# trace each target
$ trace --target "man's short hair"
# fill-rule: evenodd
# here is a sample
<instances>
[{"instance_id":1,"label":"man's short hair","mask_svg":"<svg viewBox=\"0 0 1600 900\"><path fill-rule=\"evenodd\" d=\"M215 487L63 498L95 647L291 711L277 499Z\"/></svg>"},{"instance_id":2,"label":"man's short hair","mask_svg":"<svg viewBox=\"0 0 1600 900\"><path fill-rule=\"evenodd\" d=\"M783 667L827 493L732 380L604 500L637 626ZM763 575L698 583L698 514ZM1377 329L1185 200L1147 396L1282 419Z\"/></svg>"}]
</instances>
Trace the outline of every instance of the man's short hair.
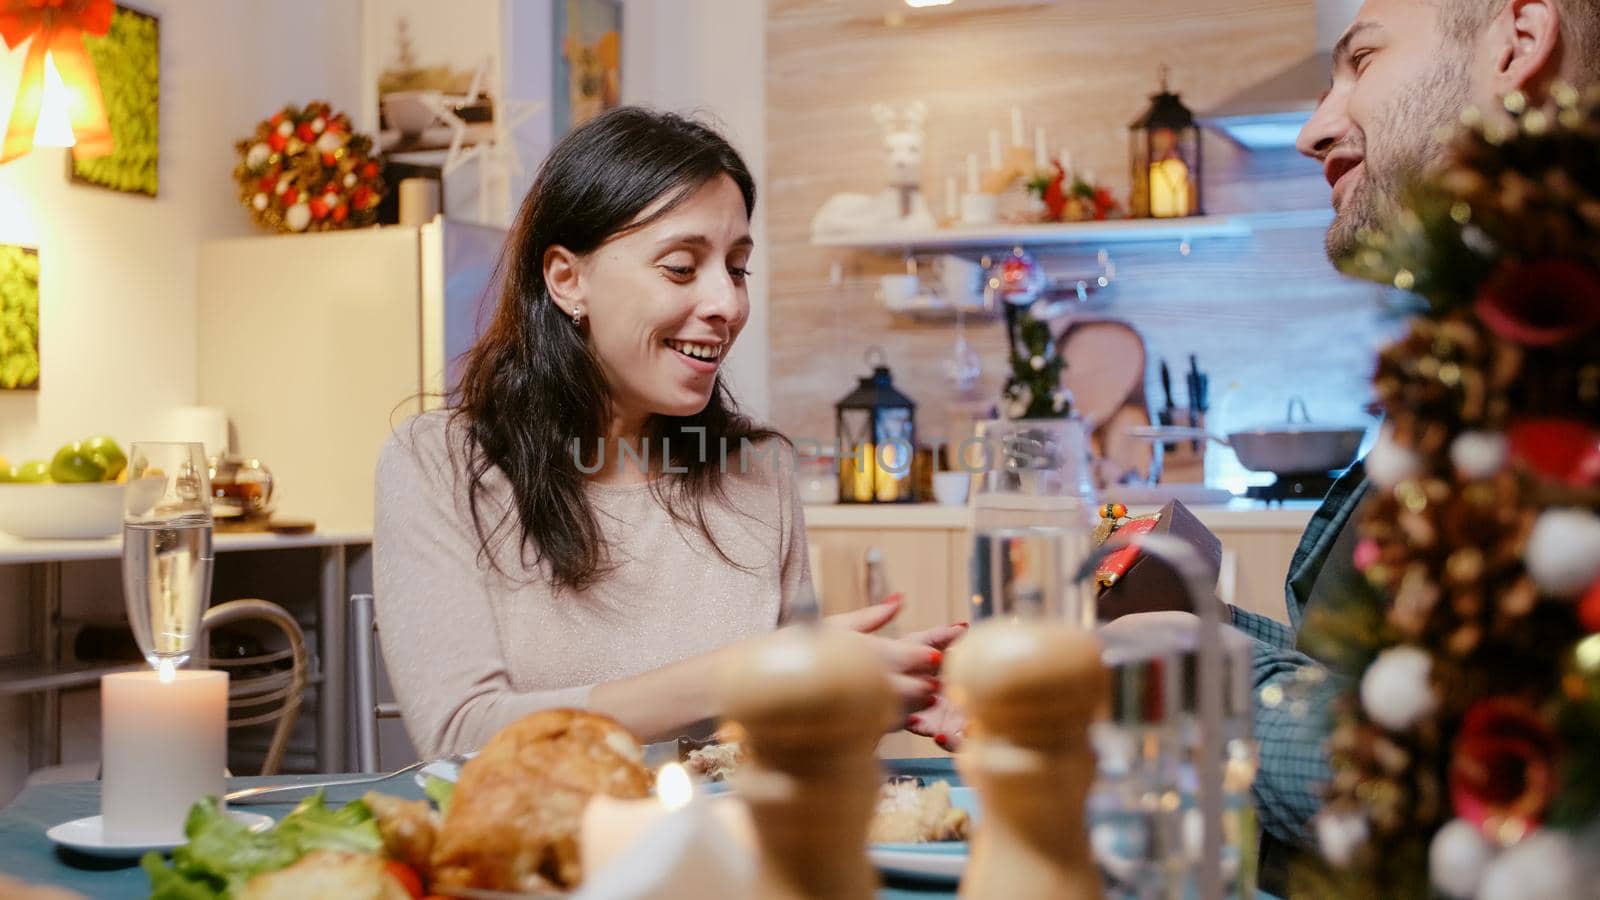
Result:
<instances>
[{"instance_id":1,"label":"man's short hair","mask_svg":"<svg viewBox=\"0 0 1600 900\"><path fill-rule=\"evenodd\" d=\"M1561 33L1564 51L1572 57L1580 82L1600 83L1600 3L1595 0L1554 0L1562 22ZM1489 22L1505 8L1509 0L1443 0L1443 20L1447 33L1460 42L1465 43L1475 40Z\"/></svg>"}]
</instances>

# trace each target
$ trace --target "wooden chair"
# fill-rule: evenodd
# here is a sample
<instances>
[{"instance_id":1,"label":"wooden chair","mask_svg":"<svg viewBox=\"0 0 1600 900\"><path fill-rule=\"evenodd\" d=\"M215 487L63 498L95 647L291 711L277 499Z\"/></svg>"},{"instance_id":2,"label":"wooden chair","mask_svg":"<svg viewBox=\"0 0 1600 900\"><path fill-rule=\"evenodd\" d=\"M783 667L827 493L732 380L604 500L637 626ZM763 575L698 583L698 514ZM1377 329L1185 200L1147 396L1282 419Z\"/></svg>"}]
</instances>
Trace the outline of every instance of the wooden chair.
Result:
<instances>
[{"instance_id":1,"label":"wooden chair","mask_svg":"<svg viewBox=\"0 0 1600 900\"><path fill-rule=\"evenodd\" d=\"M209 668L230 670L228 728L234 729L277 722L259 774L276 775L280 769L300 708L307 679L308 662L302 630L292 615L280 606L265 600L249 598L228 601L209 608L203 616L201 648L209 647L209 633L217 627L252 621L265 622L279 629L288 639L287 658L291 660L291 667L252 677L235 678L232 671L259 668L285 659L284 651L254 657L208 660Z\"/></svg>"}]
</instances>

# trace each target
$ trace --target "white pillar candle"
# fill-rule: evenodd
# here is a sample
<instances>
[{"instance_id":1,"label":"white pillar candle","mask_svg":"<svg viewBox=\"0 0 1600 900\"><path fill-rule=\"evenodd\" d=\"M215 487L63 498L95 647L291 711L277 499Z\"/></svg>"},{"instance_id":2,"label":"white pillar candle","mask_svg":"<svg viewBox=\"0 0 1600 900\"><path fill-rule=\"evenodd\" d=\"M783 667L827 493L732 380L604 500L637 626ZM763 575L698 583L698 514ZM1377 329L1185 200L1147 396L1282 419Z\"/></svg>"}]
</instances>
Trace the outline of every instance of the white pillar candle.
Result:
<instances>
[{"instance_id":1,"label":"white pillar candle","mask_svg":"<svg viewBox=\"0 0 1600 900\"><path fill-rule=\"evenodd\" d=\"M1001 168L1002 155L1001 154L1001 144L999 132L992 128L989 132L989 144L990 166L990 170L997 170Z\"/></svg>"},{"instance_id":2,"label":"white pillar candle","mask_svg":"<svg viewBox=\"0 0 1600 900\"><path fill-rule=\"evenodd\" d=\"M1042 170L1048 168L1049 163L1044 126L1037 126L1035 134L1035 164L1037 169Z\"/></svg>"},{"instance_id":3,"label":"white pillar candle","mask_svg":"<svg viewBox=\"0 0 1600 900\"><path fill-rule=\"evenodd\" d=\"M102 810L104 834L108 841L122 843L182 841L184 821L192 804L209 794L221 798L225 785L228 674L222 671L177 671L167 670L109 674L101 679L102 757Z\"/></svg>"},{"instance_id":4,"label":"white pillar candle","mask_svg":"<svg viewBox=\"0 0 1600 900\"><path fill-rule=\"evenodd\" d=\"M1073 181L1073 170L1072 155L1069 150L1063 149L1060 155L1059 162L1064 174L1064 180L1069 186Z\"/></svg>"},{"instance_id":5,"label":"white pillar candle","mask_svg":"<svg viewBox=\"0 0 1600 900\"><path fill-rule=\"evenodd\" d=\"M979 165L977 153L969 153L967 157L967 186L966 193L971 194L977 193L979 189Z\"/></svg>"},{"instance_id":6,"label":"white pillar candle","mask_svg":"<svg viewBox=\"0 0 1600 900\"><path fill-rule=\"evenodd\" d=\"M958 184L957 179L954 175L946 177L945 215L947 219L956 219L959 213L958 196Z\"/></svg>"},{"instance_id":7,"label":"white pillar candle","mask_svg":"<svg viewBox=\"0 0 1600 900\"><path fill-rule=\"evenodd\" d=\"M1010 111L1011 118L1012 140L1012 146L1019 147L1024 146L1024 134L1022 113L1019 107L1013 106Z\"/></svg>"},{"instance_id":8,"label":"white pillar candle","mask_svg":"<svg viewBox=\"0 0 1600 900\"><path fill-rule=\"evenodd\" d=\"M710 816L720 829L746 849L755 847L755 837L747 806L730 795L709 799L697 796L686 770L678 763L668 763L658 772L656 797L639 800L620 799L601 794L594 795L585 807L581 821L579 846L582 871L587 882L650 831L659 828L690 829L705 816Z\"/></svg>"}]
</instances>

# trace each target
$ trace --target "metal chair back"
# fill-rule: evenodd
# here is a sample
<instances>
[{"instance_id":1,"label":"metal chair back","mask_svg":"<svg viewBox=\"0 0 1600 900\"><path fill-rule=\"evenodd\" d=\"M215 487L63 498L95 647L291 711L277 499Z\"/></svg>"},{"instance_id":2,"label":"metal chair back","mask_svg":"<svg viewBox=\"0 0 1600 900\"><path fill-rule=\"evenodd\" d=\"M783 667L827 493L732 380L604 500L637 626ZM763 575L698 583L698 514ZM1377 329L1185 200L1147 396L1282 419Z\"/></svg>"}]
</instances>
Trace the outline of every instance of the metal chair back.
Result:
<instances>
[{"instance_id":1,"label":"metal chair back","mask_svg":"<svg viewBox=\"0 0 1600 900\"><path fill-rule=\"evenodd\" d=\"M349 633L352 645L348 658L350 666L348 676L355 692L355 742L357 771L362 772L378 772L380 756L378 725L380 719L401 717L397 703L378 701L377 680L378 651L376 641L377 629L374 612L374 598L372 594L357 593L351 596L349 606Z\"/></svg>"}]
</instances>

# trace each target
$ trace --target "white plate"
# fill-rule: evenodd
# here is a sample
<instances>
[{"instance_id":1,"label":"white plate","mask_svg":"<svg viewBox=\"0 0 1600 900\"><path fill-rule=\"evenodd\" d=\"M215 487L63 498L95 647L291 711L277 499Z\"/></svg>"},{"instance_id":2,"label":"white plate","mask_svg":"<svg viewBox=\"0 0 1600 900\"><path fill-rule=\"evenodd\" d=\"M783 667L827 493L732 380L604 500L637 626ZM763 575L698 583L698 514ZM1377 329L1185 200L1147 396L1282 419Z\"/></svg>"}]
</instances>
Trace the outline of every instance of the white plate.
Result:
<instances>
[{"instance_id":1,"label":"white plate","mask_svg":"<svg viewBox=\"0 0 1600 900\"><path fill-rule=\"evenodd\" d=\"M926 880L933 880L954 883L960 880L967 864L969 845L963 842L953 842L873 844L868 847L868 855L874 866L884 873ZM971 827L976 825L978 813L976 796L970 787L951 787L951 804L968 812Z\"/></svg>"},{"instance_id":2,"label":"white plate","mask_svg":"<svg viewBox=\"0 0 1600 900\"><path fill-rule=\"evenodd\" d=\"M111 859L124 859L141 856L150 851L169 851L187 842L186 838L166 842L110 843L104 838L102 816L96 815L56 825L45 833L53 843L85 855ZM265 831L273 826L274 820L267 815L231 810L226 815L255 832Z\"/></svg>"},{"instance_id":3,"label":"white plate","mask_svg":"<svg viewBox=\"0 0 1600 900\"><path fill-rule=\"evenodd\" d=\"M414 773L413 778L418 786L425 789L429 776L454 784L459 780L461 768L463 763L456 758L436 760L425 765ZM461 755L468 759L476 757L477 751Z\"/></svg>"}]
</instances>

